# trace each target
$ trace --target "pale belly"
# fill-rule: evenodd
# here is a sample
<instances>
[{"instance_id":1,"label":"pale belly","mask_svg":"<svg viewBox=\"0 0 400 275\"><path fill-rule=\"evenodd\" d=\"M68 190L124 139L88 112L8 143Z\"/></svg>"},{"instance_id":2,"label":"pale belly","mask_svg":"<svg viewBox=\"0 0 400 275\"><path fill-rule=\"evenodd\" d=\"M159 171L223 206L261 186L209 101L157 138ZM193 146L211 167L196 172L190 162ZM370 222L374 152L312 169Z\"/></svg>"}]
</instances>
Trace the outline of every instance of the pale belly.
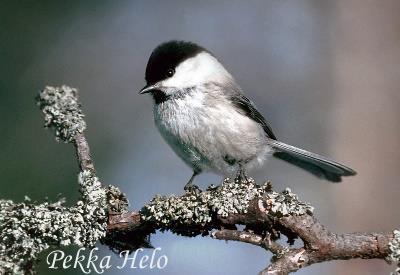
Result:
<instances>
[{"instance_id":1,"label":"pale belly","mask_svg":"<svg viewBox=\"0 0 400 275\"><path fill-rule=\"evenodd\" d=\"M202 106L194 106L188 109L188 105L183 99L159 106L155 106L154 111L155 119L155 123L162 136L180 158L191 167L195 171L205 171L210 170L225 175L232 175L238 168L239 163L247 169L261 165L270 151L266 141L265 133L260 125L251 119L236 111L228 105L221 103L205 108Z\"/></svg>"}]
</instances>

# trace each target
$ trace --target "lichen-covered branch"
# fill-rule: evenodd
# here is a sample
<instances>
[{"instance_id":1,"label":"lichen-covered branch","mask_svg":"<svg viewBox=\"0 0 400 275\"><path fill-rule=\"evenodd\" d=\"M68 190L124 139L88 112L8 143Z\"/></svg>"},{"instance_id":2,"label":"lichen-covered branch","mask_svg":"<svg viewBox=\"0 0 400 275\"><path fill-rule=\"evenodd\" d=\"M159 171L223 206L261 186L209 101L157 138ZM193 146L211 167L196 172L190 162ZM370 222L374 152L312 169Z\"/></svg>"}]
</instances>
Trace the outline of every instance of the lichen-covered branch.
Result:
<instances>
[{"instance_id":1,"label":"lichen-covered branch","mask_svg":"<svg viewBox=\"0 0 400 275\"><path fill-rule=\"evenodd\" d=\"M149 235L158 231L169 230L178 235L191 236L201 235L210 236L215 239L238 241L259 246L273 253L271 264L259 274L287 274L306 266L320 262L341 259L362 258L366 259L377 258L399 263L400 257L400 232L335 234L320 224L314 216L314 209L310 204L302 202L290 189L278 192L273 191L270 182L259 186L251 179L245 182L226 178L219 187L211 186L204 192L186 193L180 196L157 196L137 211L127 212L128 202L125 196L115 187L102 185L96 175L87 140L84 135L86 125L77 95L77 90L66 86L56 88L47 86L38 96L38 103L45 116L45 126L54 129L57 140L74 144L80 170L78 179L81 196L78 202L72 207L65 207L63 198L52 203L33 204L28 197L21 203L15 203L9 200L0 200L0 274L27 274L34 273L34 265L39 253L53 246L64 246L73 244L81 246L93 246L98 241L108 245L113 251L132 250L142 247L151 247ZM303 247L293 247L295 238L301 238ZM287 246L279 243L281 235L285 235L288 240Z\"/></svg>"},{"instance_id":2,"label":"lichen-covered branch","mask_svg":"<svg viewBox=\"0 0 400 275\"><path fill-rule=\"evenodd\" d=\"M396 274L400 274L400 230L397 230L397 229L393 231L393 239L389 242L388 246L389 252L386 258L386 260L390 263L397 263L397 265Z\"/></svg>"},{"instance_id":3,"label":"lichen-covered branch","mask_svg":"<svg viewBox=\"0 0 400 275\"><path fill-rule=\"evenodd\" d=\"M89 148L83 134L86 124L77 97L77 90L65 86L59 88L47 87L37 96L38 103L45 116L45 126L55 129L56 140L72 143L75 145L79 162L80 170L78 177L79 187L81 198L74 206L68 208L63 205L63 198L53 203L47 202L36 204L32 203L27 197L23 203L15 203L9 200L0 200L0 274L28 274L34 272L34 264L40 252L52 246L64 246L72 244L83 246L92 246L101 238L105 236L107 223L109 205L108 200L110 200L107 189L103 187L96 176L89 152Z\"/></svg>"},{"instance_id":4,"label":"lichen-covered branch","mask_svg":"<svg viewBox=\"0 0 400 275\"><path fill-rule=\"evenodd\" d=\"M109 221L108 228L108 237L112 236L113 240L120 240L119 247L125 249L132 245L130 238L126 237L156 230L170 230L175 233L186 236L203 235L210 235L215 239L239 241L259 246L270 251L274 254L271 265L259 274L287 274L309 265L321 262L335 260L346 260L354 258L370 259L375 258L384 259L391 255L393 261L397 261L399 253L399 238L391 232L381 233L362 233L336 234L330 231L317 221L313 213L313 209L309 204L302 202L288 189L279 193L272 191L269 185L257 186L253 182L237 183L225 179L221 186L206 191L199 194L186 194L180 197L156 197L139 211L112 217ZM276 242L282 234L287 236L289 245L284 246ZM296 238L300 238L303 243L303 247L290 247ZM236 225L245 225L245 230L238 230ZM123 242L128 242L128 246L123 246ZM250 195L243 198L244 194Z\"/></svg>"}]
</instances>

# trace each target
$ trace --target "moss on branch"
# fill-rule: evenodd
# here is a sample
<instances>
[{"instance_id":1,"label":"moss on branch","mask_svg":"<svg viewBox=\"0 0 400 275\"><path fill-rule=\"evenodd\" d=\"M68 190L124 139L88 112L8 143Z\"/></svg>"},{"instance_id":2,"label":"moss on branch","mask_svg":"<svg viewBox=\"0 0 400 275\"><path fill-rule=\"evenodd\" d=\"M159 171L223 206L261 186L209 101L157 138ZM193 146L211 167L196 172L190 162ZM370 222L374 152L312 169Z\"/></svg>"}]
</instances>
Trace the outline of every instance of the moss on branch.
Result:
<instances>
[{"instance_id":1,"label":"moss on branch","mask_svg":"<svg viewBox=\"0 0 400 275\"><path fill-rule=\"evenodd\" d=\"M84 116L78 98L78 90L64 85L60 87L54 87L48 86L38 94L37 98L37 102L45 116L44 118L45 122L45 127L52 128L55 130L56 141L72 142L77 133L82 133L86 128L86 123L84 120Z\"/></svg>"},{"instance_id":2,"label":"moss on branch","mask_svg":"<svg viewBox=\"0 0 400 275\"><path fill-rule=\"evenodd\" d=\"M263 201L267 202L266 208L268 208L269 214L278 217L293 215L300 215L313 212L313 207L307 203L302 202L298 200L297 196L288 189L280 193L272 191L269 184L257 185L253 179L246 182L235 182L227 177L220 186L208 188L207 192L195 193L188 193L182 196L157 196L144 206L140 212L142 220L151 222L156 224L157 228L163 230L170 230L175 233L186 235L196 235L202 233L201 231L195 231L194 228L204 228L211 222L216 215L226 219L229 215L241 214L246 214L248 210L250 202L257 198L265 197Z\"/></svg>"},{"instance_id":3,"label":"moss on branch","mask_svg":"<svg viewBox=\"0 0 400 275\"><path fill-rule=\"evenodd\" d=\"M396 263L398 267L397 268L394 274L400 274L400 230L397 229L393 231L393 238L389 244L389 253L386 259L388 262L392 263Z\"/></svg>"},{"instance_id":4,"label":"moss on branch","mask_svg":"<svg viewBox=\"0 0 400 275\"><path fill-rule=\"evenodd\" d=\"M81 198L74 206L68 208L63 205L64 199L52 203L46 202L39 204L31 203L29 199L21 203L15 203L10 200L0 200L0 274L21 274L34 273L34 263L40 252L52 246L66 246L72 244L80 246L92 246L100 239L106 235L108 212L108 207L116 208L116 201L127 201L117 187L103 188L93 169L83 170L79 174L78 179ZM37 97L38 103L45 116L45 126L55 129L56 139L68 142L74 142L77 135L82 134L86 126L77 96L77 90L66 86L60 87L46 87ZM77 148L78 155L84 153L89 154L88 148ZM79 159L89 159L90 156L79 156ZM86 146L87 142L82 142L79 146ZM126 203L122 206L127 208Z\"/></svg>"},{"instance_id":5,"label":"moss on branch","mask_svg":"<svg viewBox=\"0 0 400 275\"><path fill-rule=\"evenodd\" d=\"M79 174L79 180L82 197L74 207L67 208L63 206L63 200L53 203L45 202L37 205L33 204L28 201L21 203L14 203L8 200L0 200L0 274L6 273L21 274L26 274L28 269L33 271L33 263L37 258L39 253L53 245L58 246L66 246L72 244L80 246L93 246L97 240L105 236L106 230L107 214L106 191L102 188L98 179L89 172L85 171Z\"/></svg>"}]
</instances>

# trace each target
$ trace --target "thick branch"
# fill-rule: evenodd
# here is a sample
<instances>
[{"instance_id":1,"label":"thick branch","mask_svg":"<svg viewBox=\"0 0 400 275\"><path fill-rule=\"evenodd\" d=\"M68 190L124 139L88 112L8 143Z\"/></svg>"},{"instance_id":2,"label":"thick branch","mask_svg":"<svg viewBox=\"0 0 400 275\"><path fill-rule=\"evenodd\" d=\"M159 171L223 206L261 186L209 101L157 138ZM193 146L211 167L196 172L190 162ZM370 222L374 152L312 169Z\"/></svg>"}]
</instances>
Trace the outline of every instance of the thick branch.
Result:
<instances>
[{"instance_id":1,"label":"thick branch","mask_svg":"<svg viewBox=\"0 0 400 275\"><path fill-rule=\"evenodd\" d=\"M354 258L373 259L371 258L385 259L389 254L389 244L393 239L393 232L379 233L362 233L336 234L329 231L314 217L307 204L298 201L296 196L287 190L281 193L266 190L266 192L248 202L246 210L241 213L235 213L224 216L215 213L212 219L206 223L174 224L161 225L154 220L149 220L143 212L133 212L115 216L109 219L108 232L113 235L115 239L126 234L131 235L141 231L146 227L149 231L170 229L174 232L185 235L201 234L205 235L209 233L214 238L218 239L239 241L259 246L270 251L275 255L270 266L259 274L287 274L309 265L321 262L335 260L346 260ZM304 246L300 248L291 248L280 245L276 241L280 234L288 235L289 240L298 237L303 241ZM200 195L199 201L203 197L209 197L218 198L218 192L214 190L209 190ZM235 229L238 224L246 225L245 230L241 231ZM291 212L282 213L281 209L291 209ZM151 203L144 208L156 207ZM205 205L198 205L198 208L209 207ZM164 202L168 204L168 198L164 198ZM226 181L219 188L223 189ZM178 221L182 217L175 217ZM250 185L242 183L245 187ZM158 200L156 204L162 203Z\"/></svg>"}]
</instances>

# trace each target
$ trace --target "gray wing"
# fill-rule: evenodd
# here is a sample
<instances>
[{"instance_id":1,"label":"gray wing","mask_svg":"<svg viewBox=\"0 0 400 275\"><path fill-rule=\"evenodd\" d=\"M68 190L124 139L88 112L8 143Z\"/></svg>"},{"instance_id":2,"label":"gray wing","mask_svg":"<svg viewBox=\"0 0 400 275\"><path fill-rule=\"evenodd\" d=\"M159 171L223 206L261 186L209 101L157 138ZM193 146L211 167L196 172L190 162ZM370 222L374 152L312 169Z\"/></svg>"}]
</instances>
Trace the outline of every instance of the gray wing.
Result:
<instances>
[{"instance_id":1,"label":"gray wing","mask_svg":"<svg viewBox=\"0 0 400 275\"><path fill-rule=\"evenodd\" d=\"M268 137L274 140L276 140L277 139L275 135L272 130L271 126L269 124L262 115L256 108L254 104L246 97L242 94L238 92L231 95L230 99L235 107L241 112L253 120L260 124L263 128Z\"/></svg>"}]
</instances>

